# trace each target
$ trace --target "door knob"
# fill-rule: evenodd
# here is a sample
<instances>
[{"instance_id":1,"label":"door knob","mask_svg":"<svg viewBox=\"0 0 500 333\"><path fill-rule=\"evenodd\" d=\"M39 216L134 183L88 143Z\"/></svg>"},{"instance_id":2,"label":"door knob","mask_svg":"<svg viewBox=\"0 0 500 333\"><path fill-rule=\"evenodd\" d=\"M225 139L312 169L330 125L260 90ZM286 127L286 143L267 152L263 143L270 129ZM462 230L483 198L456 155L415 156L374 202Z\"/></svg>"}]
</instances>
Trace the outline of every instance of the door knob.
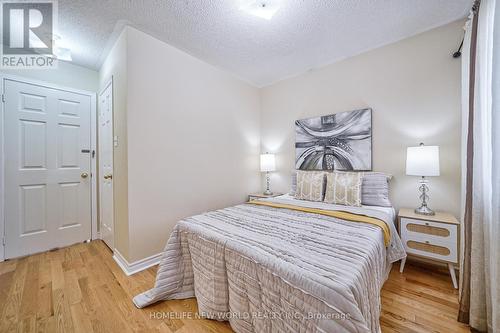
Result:
<instances>
[{"instance_id":1,"label":"door knob","mask_svg":"<svg viewBox=\"0 0 500 333\"><path fill-rule=\"evenodd\" d=\"M110 174L108 175L106 175L102 178L107 179L112 179L112 175Z\"/></svg>"},{"instance_id":2,"label":"door knob","mask_svg":"<svg viewBox=\"0 0 500 333\"><path fill-rule=\"evenodd\" d=\"M88 177L88 173L84 173L86 172L82 173L81 174L81 178L85 178L84 179Z\"/></svg>"}]
</instances>

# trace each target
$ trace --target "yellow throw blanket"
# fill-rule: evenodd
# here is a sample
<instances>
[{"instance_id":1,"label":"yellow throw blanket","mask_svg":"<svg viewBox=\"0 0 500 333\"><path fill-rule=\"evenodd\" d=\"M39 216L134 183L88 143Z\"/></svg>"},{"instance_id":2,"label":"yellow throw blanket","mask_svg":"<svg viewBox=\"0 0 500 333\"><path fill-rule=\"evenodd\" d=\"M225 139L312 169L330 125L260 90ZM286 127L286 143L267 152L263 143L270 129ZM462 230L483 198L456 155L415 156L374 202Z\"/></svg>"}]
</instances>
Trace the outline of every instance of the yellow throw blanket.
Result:
<instances>
[{"instance_id":1,"label":"yellow throw blanket","mask_svg":"<svg viewBox=\"0 0 500 333\"><path fill-rule=\"evenodd\" d=\"M386 223L382 220L364 215L361 215L344 211L335 211L313 208L303 207L294 205L284 204L262 201L252 200L247 203L251 204L267 206L277 208L281 208L288 209L310 213L313 213L338 218L349 221L367 223L378 226L382 229L384 236L384 242L386 247L389 245L391 238L390 230Z\"/></svg>"}]
</instances>

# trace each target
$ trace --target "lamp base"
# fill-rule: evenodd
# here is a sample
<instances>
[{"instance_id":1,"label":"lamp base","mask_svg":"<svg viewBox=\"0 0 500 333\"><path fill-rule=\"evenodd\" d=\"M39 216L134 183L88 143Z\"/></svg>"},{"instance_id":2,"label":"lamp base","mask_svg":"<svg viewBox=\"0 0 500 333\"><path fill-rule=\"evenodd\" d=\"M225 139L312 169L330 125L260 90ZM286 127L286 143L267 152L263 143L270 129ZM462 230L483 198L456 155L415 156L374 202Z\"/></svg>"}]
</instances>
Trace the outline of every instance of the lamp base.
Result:
<instances>
[{"instance_id":1,"label":"lamp base","mask_svg":"<svg viewBox=\"0 0 500 333\"><path fill-rule=\"evenodd\" d=\"M269 172L266 172L266 191L262 194L269 196L273 194L270 190L270 177Z\"/></svg>"},{"instance_id":2,"label":"lamp base","mask_svg":"<svg viewBox=\"0 0 500 333\"><path fill-rule=\"evenodd\" d=\"M425 205L423 205L418 208L417 208L413 211L417 214L430 216L435 215L435 212L431 209Z\"/></svg>"},{"instance_id":3,"label":"lamp base","mask_svg":"<svg viewBox=\"0 0 500 333\"><path fill-rule=\"evenodd\" d=\"M420 207L415 209L414 212L417 214L431 216L431 215L435 215L435 212L427 206L427 201L429 198L428 194L429 189L427 185L427 181L423 175L420 181L419 191L421 192L420 199L422 200L421 205Z\"/></svg>"}]
</instances>

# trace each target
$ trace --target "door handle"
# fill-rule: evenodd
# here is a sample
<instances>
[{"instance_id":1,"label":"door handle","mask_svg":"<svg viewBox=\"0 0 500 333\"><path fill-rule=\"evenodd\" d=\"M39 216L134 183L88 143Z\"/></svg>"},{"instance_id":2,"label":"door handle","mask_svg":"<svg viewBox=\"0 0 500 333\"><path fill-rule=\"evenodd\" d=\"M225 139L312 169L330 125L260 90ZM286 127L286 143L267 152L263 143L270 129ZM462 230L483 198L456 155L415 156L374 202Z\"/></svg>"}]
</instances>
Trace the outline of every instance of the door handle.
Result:
<instances>
[{"instance_id":1,"label":"door handle","mask_svg":"<svg viewBox=\"0 0 500 333\"><path fill-rule=\"evenodd\" d=\"M85 179L86 178L88 177L88 173L84 172L82 173L81 174L81 178Z\"/></svg>"},{"instance_id":2,"label":"door handle","mask_svg":"<svg viewBox=\"0 0 500 333\"><path fill-rule=\"evenodd\" d=\"M102 178L107 179L112 179L112 175L110 174L108 175L106 175Z\"/></svg>"}]
</instances>

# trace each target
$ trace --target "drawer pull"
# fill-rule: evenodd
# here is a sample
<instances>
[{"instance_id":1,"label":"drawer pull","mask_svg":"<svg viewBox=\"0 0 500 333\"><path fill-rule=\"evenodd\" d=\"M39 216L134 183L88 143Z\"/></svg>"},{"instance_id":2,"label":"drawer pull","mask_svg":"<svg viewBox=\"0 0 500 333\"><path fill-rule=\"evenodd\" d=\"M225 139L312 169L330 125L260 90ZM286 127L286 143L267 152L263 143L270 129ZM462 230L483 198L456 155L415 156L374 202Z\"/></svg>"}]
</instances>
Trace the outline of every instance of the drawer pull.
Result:
<instances>
[{"instance_id":1,"label":"drawer pull","mask_svg":"<svg viewBox=\"0 0 500 333\"><path fill-rule=\"evenodd\" d=\"M427 240L425 243L414 241L408 241L406 244L408 248L417 250L430 253L446 256L450 255L451 251L448 248L441 246L430 244Z\"/></svg>"},{"instance_id":2,"label":"drawer pull","mask_svg":"<svg viewBox=\"0 0 500 333\"><path fill-rule=\"evenodd\" d=\"M424 224L427 226L429 226L429 223L427 222Z\"/></svg>"},{"instance_id":3,"label":"drawer pull","mask_svg":"<svg viewBox=\"0 0 500 333\"><path fill-rule=\"evenodd\" d=\"M412 223L408 223L405 228L409 231L419 233L436 236L445 237L449 237L450 235L450 230L444 228L431 226L427 223L424 225Z\"/></svg>"}]
</instances>

